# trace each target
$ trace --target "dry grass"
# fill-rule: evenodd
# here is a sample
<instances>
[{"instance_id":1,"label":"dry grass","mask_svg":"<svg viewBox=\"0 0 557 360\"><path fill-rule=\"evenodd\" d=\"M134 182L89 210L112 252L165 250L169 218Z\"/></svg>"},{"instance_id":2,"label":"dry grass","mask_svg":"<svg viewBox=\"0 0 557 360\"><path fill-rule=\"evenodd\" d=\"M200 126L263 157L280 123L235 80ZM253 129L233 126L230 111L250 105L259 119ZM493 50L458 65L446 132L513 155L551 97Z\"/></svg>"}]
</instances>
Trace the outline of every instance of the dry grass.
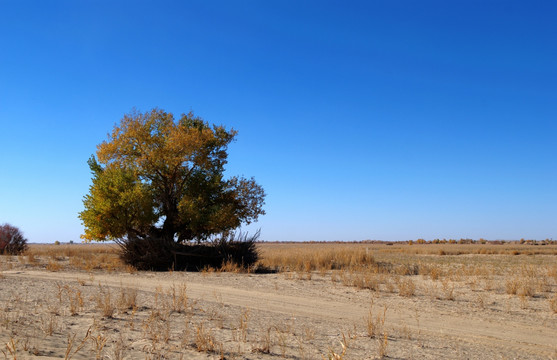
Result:
<instances>
[{"instance_id":1,"label":"dry grass","mask_svg":"<svg viewBox=\"0 0 557 360\"><path fill-rule=\"evenodd\" d=\"M520 258L524 256L539 255L557 255L557 244L545 245L538 245L522 244L515 242L500 244L419 244L409 245L405 243L349 243L328 242L324 243L260 243L258 248L262 256L261 265L280 271L329 270L382 266L381 262L385 259L401 258L400 264L412 265L403 260L408 258L419 259L425 259L429 256L433 256L439 259L428 264L434 266L439 263L449 261L457 256L476 255L512 255ZM433 267L432 276L436 277L441 269ZM553 275L557 277L557 269ZM413 264L417 265L420 261Z\"/></svg>"},{"instance_id":2,"label":"dry grass","mask_svg":"<svg viewBox=\"0 0 557 360\"><path fill-rule=\"evenodd\" d=\"M552 312L557 314L557 292L553 297L549 299L549 302L550 308Z\"/></svg>"},{"instance_id":3,"label":"dry grass","mask_svg":"<svg viewBox=\"0 0 557 360\"><path fill-rule=\"evenodd\" d=\"M373 307L375 302L371 301L369 312L364 321L365 326L367 334L370 338L376 338L381 336L384 332L387 309L386 305L382 312L378 312L374 318L374 314Z\"/></svg>"},{"instance_id":4,"label":"dry grass","mask_svg":"<svg viewBox=\"0 0 557 360\"><path fill-rule=\"evenodd\" d=\"M137 297L138 293L137 289L133 288L121 288L120 294L117 302L117 306L118 310L122 312L126 312L132 309L132 311L138 307Z\"/></svg>"},{"instance_id":5,"label":"dry grass","mask_svg":"<svg viewBox=\"0 0 557 360\"><path fill-rule=\"evenodd\" d=\"M99 285L98 290L95 301L96 301L97 307L103 317L108 318L112 318L115 312L116 308L114 301L113 301L110 288L106 287L103 287Z\"/></svg>"},{"instance_id":6,"label":"dry grass","mask_svg":"<svg viewBox=\"0 0 557 360\"><path fill-rule=\"evenodd\" d=\"M502 293L517 297L520 309L528 309L531 305L547 299L552 310L557 307L555 298L557 291L557 244L542 242L534 243L526 242L460 244L456 243L434 244L410 244L405 243L383 244L353 243L263 243L258 245L262 256L261 265L285 274L285 278L295 280L310 280L313 274L328 275L333 283L376 292L394 293L404 297L424 296L443 301L465 301L478 304L482 310L488 308L487 300Z\"/></svg>"},{"instance_id":7,"label":"dry grass","mask_svg":"<svg viewBox=\"0 0 557 360\"><path fill-rule=\"evenodd\" d=\"M214 352L216 347L216 341L212 331L206 327L205 323L201 323L196 327L195 342L195 346L197 351L204 352Z\"/></svg>"},{"instance_id":8,"label":"dry grass","mask_svg":"<svg viewBox=\"0 0 557 360\"><path fill-rule=\"evenodd\" d=\"M151 294L151 298L134 288L94 286L93 274L116 271L126 276L136 276L137 272L121 263L115 245L76 244L71 245L31 245L27 253L19 257L0 256L0 272L18 267L46 269L52 271L80 271L73 285L55 283L51 297L38 305L36 314L26 314L21 304L32 303L24 293L3 294L0 303L0 328L15 336L1 349L8 357L13 352L33 352L32 342L37 338L63 338L67 359L88 352L97 358L122 358L132 342L141 342L145 358L175 358L181 351L192 350L223 358L245 358L250 351L261 357L352 359L351 352L362 339L373 339L374 357L392 356L399 340L420 338L419 330L393 330L387 318L387 307L374 308L372 303L367 316L352 330L341 329L336 336L329 334L329 345L315 350L311 345L324 335L310 331L307 324L269 321L257 326L257 314L246 309L237 309L234 316L225 315L221 298L214 307L196 303L189 298L185 282L180 282ZM351 287L350 291L370 294L374 298L388 297L409 303L416 301L427 302L431 306L466 307L479 312L518 313L522 316L537 313L553 316L557 313L557 245L523 244L432 244L304 243L260 243L261 260L257 266L283 273L277 275L304 286L319 282L331 287ZM93 323L87 335L67 330L69 322L65 317L72 319L91 317ZM134 339L110 337L103 330L115 322L126 324L125 333ZM242 272L231 264L225 264L219 269L209 269L202 276L223 276L221 272Z\"/></svg>"},{"instance_id":9,"label":"dry grass","mask_svg":"<svg viewBox=\"0 0 557 360\"><path fill-rule=\"evenodd\" d=\"M113 244L66 244L62 245L46 244L30 244L29 248L22 257L20 261L28 266L45 268L50 271L73 270L82 270L87 271L100 270L107 271L126 270L131 273L136 270L128 268L120 259L118 254L119 248Z\"/></svg>"},{"instance_id":10,"label":"dry grass","mask_svg":"<svg viewBox=\"0 0 557 360\"><path fill-rule=\"evenodd\" d=\"M400 277L396 280L397 284L399 293L400 296L411 297L415 294L416 290L416 286L414 282L411 278L407 277Z\"/></svg>"},{"instance_id":11,"label":"dry grass","mask_svg":"<svg viewBox=\"0 0 557 360\"><path fill-rule=\"evenodd\" d=\"M257 266L281 272L299 272L306 273L336 270L369 270L386 273L396 273L403 275L427 274L435 281L445 269L438 265L452 262L456 259L472 255L503 256L511 255L519 259L534 255L557 255L557 244L541 245L545 242L539 242L535 245L527 243L522 244L515 242L500 244L487 243L463 244L418 244L410 245L406 242L390 243L350 243L329 242L325 243L258 243L258 249L262 258ZM114 244L30 244L28 250L19 260L28 266L51 267L54 271L75 269L89 271L98 270L135 272L136 270L122 263L118 255L119 247ZM242 272L235 264L228 263L217 269L211 269L208 271ZM557 279L557 265L548 270L548 276Z\"/></svg>"},{"instance_id":12,"label":"dry grass","mask_svg":"<svg viewBox=\"0 0 557 360\"><path fill-rule=\"evenodd\" d=\"M502 243L461 243L441 240L436 243L419 244L415 243L259 243L257 247L262 257L256 267L284 273L287 279L310 281L316 275L329 276L332 282L355 287L362 290L381 291L398 294L404 297L427 295L433 298L454 301L459 288L465 284L468 289L474 292L481 290L487 294L503 292L521 298L552 298L557 284L557 267L554 260L557 253L557 245L549 242L536 242L530 241ZM46 245L31 244L27 252L15 261L4 261L0 271L22 264L26 267L38 267L53 271L78 270L90 272L97 271L121 271L133 274L137 271L122 263L118 256L118 247L113 244L84 244ZM169 289L171 311L182 312L188 307L185 287ZM220 269L206 269L207 274L225 272L243 272L233 264L224 264ZM426 279L427 287L418 287L415 279ZM473 301L488 297L478 293Z\"/></svg>"}]
</instances>

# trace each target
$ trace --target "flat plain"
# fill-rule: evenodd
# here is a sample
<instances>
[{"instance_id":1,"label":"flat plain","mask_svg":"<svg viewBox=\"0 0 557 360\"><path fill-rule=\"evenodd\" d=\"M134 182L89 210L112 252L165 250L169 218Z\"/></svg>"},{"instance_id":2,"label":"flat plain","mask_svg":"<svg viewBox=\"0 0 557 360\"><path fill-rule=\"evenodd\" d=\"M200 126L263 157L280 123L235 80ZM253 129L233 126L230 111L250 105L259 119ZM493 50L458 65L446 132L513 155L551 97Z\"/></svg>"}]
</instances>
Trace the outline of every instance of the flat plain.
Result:
<instances>
[{"instance_id":1,"label":"flat plain","mask_svg":"<svg viewBox=\"0 0 557 360\"><path fill-rule=\"evenodd\" d=\"M199 272L140 272L121 263L114 245L81 244L65 245L32 245L23 256L0 256L0 359L381 359L524 359L557 358L557 245L544 243L488 243L483 244L259 243L261 258L258 268L247 272L229 264L220 269L205 269Z\"/></svg>"}]
</instances>

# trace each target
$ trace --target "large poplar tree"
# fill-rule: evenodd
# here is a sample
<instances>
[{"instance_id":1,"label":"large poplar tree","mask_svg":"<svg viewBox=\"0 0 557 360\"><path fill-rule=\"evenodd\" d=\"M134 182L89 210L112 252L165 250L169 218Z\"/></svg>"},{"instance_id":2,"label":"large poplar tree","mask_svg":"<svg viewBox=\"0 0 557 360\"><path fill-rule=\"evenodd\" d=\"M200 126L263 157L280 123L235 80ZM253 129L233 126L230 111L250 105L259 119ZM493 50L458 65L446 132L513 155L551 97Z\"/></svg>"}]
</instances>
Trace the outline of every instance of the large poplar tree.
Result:
<instances>
[{"instance_id":1,"label":"large poplar tree","mask_svg":"<svg viewBox=\"0 0 557 360\"><path fill-rule=\"evenodd\" d=\"M243 224L249 224L265 213L263 207L265 194L261 186L252 179L237 177L225 178L223 173L227 162L227 148L236 136L236 130L228 130L221 126L210 125L192 113L184 114L177 121L172 114L158 109L143 113L134 111L124 116L119 125L115 126L108 139L97 146L96 156L91 157L88 163L93 175L90 191L83 200L85 208L79 215L85 228L83 238L87 241L100 241L113 240L124 242L134 239L154 239L165 244L177 244L192 241L203 242L215 234L229 231Z\"/></svg>"}]
</instances>

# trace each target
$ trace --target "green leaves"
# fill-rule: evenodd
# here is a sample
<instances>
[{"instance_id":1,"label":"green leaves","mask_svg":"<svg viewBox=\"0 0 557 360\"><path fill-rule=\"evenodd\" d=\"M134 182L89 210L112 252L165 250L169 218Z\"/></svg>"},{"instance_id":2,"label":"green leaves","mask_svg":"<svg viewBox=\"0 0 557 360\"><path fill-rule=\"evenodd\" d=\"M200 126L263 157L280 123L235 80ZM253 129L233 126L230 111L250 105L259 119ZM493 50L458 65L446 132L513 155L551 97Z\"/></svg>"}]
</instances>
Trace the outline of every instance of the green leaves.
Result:
<instances>
[{"instance_id":1,"label":"green leaves","mask_svg":"<svg viewBox=\"0 0 557 360\"><path fill-rule=\"evenodd\" d=\"M84 199L85 210L79 215L85 227L85 233L82 237L88 240L108 240L136 236L144 237L155 234L169 241L204 240L212 234L222 232L256 220L258 216L264 214L263 206L265 194L262 188L252 179L233 178L229 180L223 179L224 166L228 158L227 148L238 133L234 130L227 130L222 126L211 126L191 113L185 114L176 122L172 114L159 109L144 113L134 112L124 116L119 125L115 126L108 140L98 146L97 154L98 162L93 156L88 162L93 174L93 184Z\"/></svg>"},{"instance_id":2,"label":"green leaves","mask_svg":"<svg viewBox=\"0 0 557 360\"><path fill-rule=\"evenodd\" d=\"M78 215L85 226L85 234L81 237L87 241L96 240L111 240L124 237L129 234L141 234L146 232L157 218L155 211L155 206L149 186L139 181L134 171L113 165L103 169L96 162L91 161L90 166L95 175L89 193L84 199L85 210Z\"/></svg>"}]
</instances>

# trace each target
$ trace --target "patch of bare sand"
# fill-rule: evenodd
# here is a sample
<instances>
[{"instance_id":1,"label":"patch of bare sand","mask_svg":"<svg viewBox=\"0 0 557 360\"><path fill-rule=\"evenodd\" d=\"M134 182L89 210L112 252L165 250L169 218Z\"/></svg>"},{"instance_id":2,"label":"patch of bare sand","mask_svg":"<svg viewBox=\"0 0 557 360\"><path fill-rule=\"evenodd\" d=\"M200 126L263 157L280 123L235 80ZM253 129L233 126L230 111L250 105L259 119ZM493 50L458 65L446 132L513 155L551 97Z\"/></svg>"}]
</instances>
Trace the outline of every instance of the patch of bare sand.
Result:
<instances>
[{"instance_id":1,"label":"patch of bare sand","mask_svg":"<svg viewBox=\"0 0 557 360\"><path fill-rule=\"evenodd\" d=\"M19 359L32 358L64 358L68 350L72 359L108 358L227 359L320 358L372 359L382 357L408 359L465 358L469 359L506 358L536 359L557 357L557 315L534 307L523 309L504 294L492 294L480 304L474 294L457 288L453 301L436 293L423 291L414 296L404 297L393 293L362 290L332 282L328 276L313 275L311 280L288 279L284 274L178 273L92 273L50 272L23 269L4 271L0 284L1 317L0 322L0 339L4 345L13 339ZM115 305L125 289L137 289L137 307L132 309L115 308L113 317L103 316L99 300L108 293ZM171 311L173 295L169 289L178 289L185 283L188 302L185 311ZM71 298L78 290L81 294L84 306L71 316L70 308ZM430 286L426 279L420 279L416 286L426 289ZM374 325L377 335L370 338L368 324ZM203 339L210 351L203 351ZM9 354L9 345L2 350Z\"/></svg>"}]
</instances>

